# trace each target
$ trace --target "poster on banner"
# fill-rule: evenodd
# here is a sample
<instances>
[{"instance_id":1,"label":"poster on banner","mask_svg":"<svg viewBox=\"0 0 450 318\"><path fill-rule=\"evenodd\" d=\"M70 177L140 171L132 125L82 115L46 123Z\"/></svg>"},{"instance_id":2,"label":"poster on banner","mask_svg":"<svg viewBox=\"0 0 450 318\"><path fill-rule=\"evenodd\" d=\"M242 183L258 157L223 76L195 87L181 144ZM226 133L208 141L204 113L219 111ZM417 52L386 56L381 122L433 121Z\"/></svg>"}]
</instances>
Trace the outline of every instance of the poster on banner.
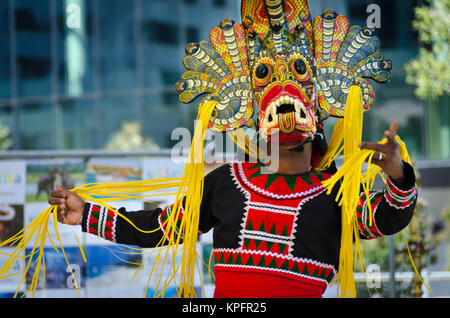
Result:
<instances>
[{"instance_id":1,"label":"poster on banner","mask_svg":"<svg viewBox=\"0 0 450 318\"><path fill-rule=\"evenodd\" d=\"M142 160L138 158L91 158L86 165L86 183L118 183L142 180ZM123 207L128 211L137 211L143 209L143 202L139 200L123 200L125 201L108 202L108 204L118 209ZM86 235L86 244L93 245L106 245L111 243L103 239L93 235Z\"/></svg>"},{"instance_id":2,"label":"poster on banner","mask_svg":"<svg viewBox=\"0 0 450 318\"><path fill-rule=\"evenodd\" d=\"M142 286L140 280L133 277L142 259L141 253L134 247L113 243L95 235L84 233L85 250L87 262L86 263L86 297L91 297L114 298L142 297ZM87 163L86 170L86 183L119 183L142 180L142 163L141 159L133 158L93 158ZM123 207L129 212L138 211L143 209L143 202L139 200L122 200L124 201L108 202L108 204L118 209Z\"/></svg>"},{"instance_id":3,"label":"poster on banner","mask_svg":"<svg viewBox=\"0 0 450 318\"><path fill-rule=\"evenodd\" d=\"M74 226L63 224L58 222L57 224L58 234L64 247L68 246L71 247L77 247L82 244L82 237L81 226ZM25 205L24 220L24 226L26 226L36 219L42 211L49 207L49 203L43 203L35 202L33 203L28 203ZM48 223L48 233L52 241L58 246L59 244L57 240L56 230L54 222L52 217L50 217ZM51 247L52 244L49 238L45 242L45 247ZM30 245L34 244L34 239L28 244Z\"/></svg>"},{"instance_id":4,"label":"poster on banner","mask_svg":"<svg viewBox=\"0 0 450 318\"><path fill-rule=\"evenodd\" d=\"M150 180L170 178L178 178L182 177L185 164L172 161L170 157L157 157L153 158L144 159L142 164L143 166L143 180ZM158 206L162 206L171 204L175 199L175 195L156 195L148 198L150 202L146 202L145 207L147 209L153 209ZM156 192L155 194L162 193L174 193L178 189L169 189Z\"/></svg>"},{"instance_id":5,"label":"poster on banner","mask_svg":"<svg viewBox=\"0 0 450 318\"><path fill-rule=\"evenodd\" d=\"M136 249L137 247L128 246L116 244L110 245L97 245L87 244L85 249L87 262L86 263L86 281L87 297L118 298L138 298L143 296L142 289L142 280L141 278L142 272L137 272L142 261L141 251Z\"/></svg>"},{"instance_id":6,"label":"poster on banner","mask_svg":"<svg viewBox=\"0 0 450 318\"><path fill-rule=\"evenodd\" d=\"M8 277L2 278L0 286L0 298L12 298L15 294L18 289L19 294L25 291L25 287L24 283L19 289L19 287L23 274L22 275L23 268L21 259L16 259L12 265L11 269L8 273ZM13 247L5 247L0 250L0 269L4 266L9 257L9 255L13 253L14 249Z\"/></svg>"},{"instance_id":7,"label":"poster on banner","mask_svg":"<svg viewBox=\"0 0 450 318\"><path fill-rule=\"evenodd\" d=\"M86 169L86 183L116 183L142 180L142 163L141 159L135 158L93 158L88 161Z\"/></svg>"},{"instance_id":8,"label":"poster on banner","mask_svg":"<svg viewBox=\"0 0 450 318\"><path fill-rule=\"evenodd\" d=\"M25 201L25 191L26 165L25 161L19 160L2 160L0 163L0 204L3 203L23 204Z\"/></svg>"},{"instance_id":9,"label":"poster on banner","mask_svg":"<svg viewBox=\"0 0 450 318\"><path fill-rule=\"evenodd\" d=\"M4 242L13 236L21 230L24 226L24 204L12 204L0 203L0 243Z\"/></svg>"},{"instance_id":10,"label":"poster on banner","mask_svg":"<svg viewBox=\"0 0 450 318\"><path fill-rule=\"evenodd\" d=\"M26 165L25 161L19 160L2 160L0 163L0 243L1 243L10 238L22 229L24 225L24 211L25 193Z\"/></svg>"},{"instance_id":11,"label":"poster on banner","mask_svg":"<svg viewBox=\"0 0 450 318\"><path fill-rule=\"evenodd\" d=\"M70 190L80 185L85 183L85 162L81 159L36 159L27 162L26 174L26 202L47 202L51 191L55 188L55 184L57 183Z\"/></svg>"},{"instance_id":12,"label":"poster on banner","mask_svg":"<svg viewBox=\"0 0 450 318\"><path fill-rule=\"evenodd\" d=\"M144 285L145 297L150 298L177 298L180 291L180 287L179 284L181 276L181 271L182 251L180 246L179 251L175 252L163 248L161 255L158 254L159 249L150 250L143 255L145 263L142 270L144 274L142 277L145 278ZM199 268L196 266L194 278L194 289L198 297L203 297L204 295L202 285L203 287L202 275L198 272ZM196 245L197 254L200 255L202 250L202 244L200 243ZM172 269L177 268L176 274ZM166 258L165 256L167 251L168 253Z\"/></svg>"},{"instance_id":13,"label":"poster on banner","mask_svg":"<svg viewBox=\"0 0 450 318\"><path fill-rule=\"evenodd\" d=\"M83 297L86 280L86 264L78 247L72 247L64 246L65 256L60 249L56 250L52 247L44 247L44 257L45 267L41 268L37 281L36 293L34 297L39 298L49 297L53 298L74 297L78 297L78 293ZM30 267L26 274L26 287L29 288L33 278L38 254L35 254L30 264ZM25 251L26 255L31 255L32 247L28 247Z\"/></svg>"}]
</instances>

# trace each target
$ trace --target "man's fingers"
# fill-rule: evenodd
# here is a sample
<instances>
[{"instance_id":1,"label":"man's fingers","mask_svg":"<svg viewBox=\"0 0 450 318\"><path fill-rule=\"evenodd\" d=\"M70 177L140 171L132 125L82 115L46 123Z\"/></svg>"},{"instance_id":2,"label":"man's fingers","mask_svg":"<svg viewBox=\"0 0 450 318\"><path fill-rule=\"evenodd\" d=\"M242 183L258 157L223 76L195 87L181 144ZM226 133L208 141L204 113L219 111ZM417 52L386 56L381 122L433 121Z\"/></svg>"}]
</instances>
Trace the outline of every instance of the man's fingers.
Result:
<instances>
[{"instance_id":1,"label":"man's fingers","mask_svg":"<svg viewBox=\"0 0 450 318\"><path fill-rule=\"evenodd\" d=\"M392 134L393 133L389 131L385 131L385 135L389 143L396 144L397 144L397 142L395 138L396 135Z\"/></svg>"},{"instance_id":2,"label":"man's fingers","mask_svg":"<svg viewBox=\"0 0 450 318\"><path fill-rule=\"evenodd\" d=\"M52 205L56 205L65 204L65 199L61 198L59 198L51 197L48 201L49 204Z\"/></svg>"},{"instance_id":3,"label":"man's fingers","mask_svg":"<svg viewBox=\"0 0 450 318\"><path fill-rule=\"evenodd\" d=\"M51 197L60 198L67 198L67 194L58 190L53 190L50 195Z\"/></svg>"},{"instance_id":4,"label":"man's fingers","mask_svg":"<svg viewBox=\"0 0 450 318\"><path fill-rule=\"evenodd\" d=\"M67 190L58 184L55 184L56 189L60 192L63 193L67 198L70 194L70 191Z\"/></svg>"},{"instance_id":5,"label":"man's fingers","mask_svg":"<svg viewBox=\"0 0 450 318\"><path fill-rule=\"evenodd\" d=\"M385 152L386 150L386 145L373 142L361 142L359 145L361 149L365 149L374 150L380 152Z\"/></svg>"},{"instance_id":6,"label":"man's fingers","mask_svg":"<svg viewBox=\"0 0 450 318\"><path fill-rule=\"evenodd\" d=\"M398 127L398 121L396 120L392 122L390 128L389 127L389 131L394 137L397 133Z\"/></svg>"},{"instance_id":7,"label":"man's fingers","mask_svg":"<svg viewBox=\"0 0 450 318\"><path fill-rule=\"evenodd\" d=\"M377 152L379 151L375 152L372 158L372 161L377 162L379 162L383 160L384 158L384 156L382 152Z\"/></svg>"},{"instance_id":8,"label":"man's fingers","mask_svg":"<svg viewBox=\"0 0 450 318\"><path fill-rule=\"evenodd\" d=\"M394 121L391 125L389 129L385 131L385 135L388 141L389 142L393 144L397 144L397 142L395 138L397 134L398 125L398 121Z\"/></svg>"}]
</instances>

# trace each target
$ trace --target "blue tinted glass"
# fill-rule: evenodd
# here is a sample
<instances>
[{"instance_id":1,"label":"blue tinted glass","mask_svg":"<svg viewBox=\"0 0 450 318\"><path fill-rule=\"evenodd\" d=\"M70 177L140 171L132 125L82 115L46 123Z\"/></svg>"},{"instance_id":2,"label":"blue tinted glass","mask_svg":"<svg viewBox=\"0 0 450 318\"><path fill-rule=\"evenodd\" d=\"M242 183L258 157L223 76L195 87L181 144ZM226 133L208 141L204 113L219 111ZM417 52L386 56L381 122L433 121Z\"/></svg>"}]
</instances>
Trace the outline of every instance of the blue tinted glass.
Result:
<instances>
[{"instance_id":1,"label":"blue tinted glass","mask_svg":"<svg viewBox=\"0 0 450 318\"><path fill-rule=\"evenodd\" d=\"M143 134L146 137L152 138L161 148L169 148L177 142L175 141L171 141L171 134L174 129L180 127L187 128L191 125L193 125L194 112L195 108L191 105L185 105L178 101L178 95L174 92L167 92L169 93L154 94L142 97L142 112Z\"/></svg>"},{"instance_id":2,"label":"blue tinted glass","mask_svg":"<svg viewBox=\"0 0 450 318\"><path fill-rule=\"evenodd\" d=\"M15 29L16 35L15 39L16 45L16 59L18 95L27 97L32 96L43 96L51 94L51 63L50 40L50 29L49 2L46 0L39 1L31 0L17 0L14 7Z\"/></svg>"},{"instance_id":3,"label":"blue tinted glass","mask_svg":"<svg viewBox=\"0 0 450 318\"><path fill-rule=\"evenodd\" d=\"M95 8L98 19L96 22L95 29L98 34L95 40L96 51L95 56L99 73L99 82L100 86L103 91L118 90L127 90L136 88L136 65L135 38L134 1L112 0L98 0Z\"/></svg>"},{"instance_id":4,"label":"blue tinted glass","mask_svg":"<svg viewBox=\"0 0 450 318\"><path fill-rule=\"evenodd\" d=\"M36 104L18 105L18 115L19 147L24 150L45 149L54 149L53 129L52 110L51 104L45 103L34 103Z\"/></svg>"},{"instance_id":5,"label":"blue tinted glass","mask_svg":"<svg viewBox=\"0 0 450 318\"><path fill-rule=\"evenodd\" d=\"M96 117L92 100L69 100L57 104L56 107L55 124L56 144L58 149L92 149L96 148L96 144L99 125L96 124L98 121Z\"/></svg>"},{"instance_id":6,"label":"blue tinted glass","mask_svg":"<svg viewBox=\"0 0 450 318\"><path fill-rule=\"evenodd\" d=\"M8 16L9 10L9 1L0 1L0 21L3 21L0 24L0 37L2 40L2 44L0 47L0 65L3 65L0 68L0 99L8 98L11 96L10 73L10 45L9 26L8 22L9 20Z\"/></svg>"},{"instance_id":7,"label":"blue tinted glass","mask_svg":"<svg viewBox=\"0 0 450 318\"><path fill-rule=\"evenodd\" d=\"M162 87L167 85L167 77L162 73L175 72L181 75L182 66L180 53L184 53L183 49L186 44L183 37L180 33L182 20L179 15L182 2L174 0L158 0L154 1L142 1L140 13L140 45L142 49L142 53L143 87ZM173 83L168 84L173 86Z\"/></svg>"},{"instance_id":8,"label":"blue tinted glass","mask_svg":"<svg viewBox=\"0 0 450 318\"><path fill-rule=\"evenodd\" d=\"M103 148L111 139L115 132L119 132L124 122L132 122L140 120L137 114L136 100L135 96L129 94L129 96L105 98L99 101L97 106L98 108L98 122L94 123L99 127L99 142L100 148Z\"/></svg>"}]
</instances>

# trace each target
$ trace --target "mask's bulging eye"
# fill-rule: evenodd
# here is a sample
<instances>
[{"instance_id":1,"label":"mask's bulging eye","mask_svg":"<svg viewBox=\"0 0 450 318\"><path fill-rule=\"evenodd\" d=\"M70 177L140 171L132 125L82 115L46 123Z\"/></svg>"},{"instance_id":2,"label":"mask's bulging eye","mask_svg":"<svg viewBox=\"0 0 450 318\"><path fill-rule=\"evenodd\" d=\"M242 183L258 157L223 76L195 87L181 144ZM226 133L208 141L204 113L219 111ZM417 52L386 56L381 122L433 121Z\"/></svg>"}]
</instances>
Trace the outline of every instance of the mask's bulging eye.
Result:
<instances>
[{"instance_id":1,"label":"mask's bulging eye","mask_svg":"<svg viewBox=\"0 0 450 318\"><path fill-rule=\"evenodd\" d=\"M295 60L294 60L291 65L291 70L297 80L302 81L306 81L308 78L309 80L309 75L307 66L304 60L300 58L299 58Z\"/></svg>"},{"instance_id":2,"label":"mask's bulging eye","mask_svg":"<svg viewBox=\"0 0 450 318\"><path fill-rule=\"evenodd\" d=\"M261 86L265 86L270 80L272 73L271 67L266 64L261 64L257 66L255 70L255 81L256 85Z\"/></svg>"}]
</instances>

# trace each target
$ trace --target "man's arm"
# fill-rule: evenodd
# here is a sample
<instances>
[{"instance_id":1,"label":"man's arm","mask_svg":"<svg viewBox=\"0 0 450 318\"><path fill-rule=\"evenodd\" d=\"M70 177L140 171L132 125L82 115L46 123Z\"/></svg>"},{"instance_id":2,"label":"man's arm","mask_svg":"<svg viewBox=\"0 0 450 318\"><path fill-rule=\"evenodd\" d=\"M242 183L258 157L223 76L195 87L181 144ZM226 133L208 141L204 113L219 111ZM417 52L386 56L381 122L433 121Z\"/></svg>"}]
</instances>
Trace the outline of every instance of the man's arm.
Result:
<instances>
[{"instance_id":1,"label":"man's arm","mask_svg":"<svg viewBox=\"0 0 450 318\"><path fill-rule=\"evenodd\" d=\"M360 200L357 210L357 214L361 237L366 238L374 238L399 232L408 225L412 217L417 199L417 190L415 184L415 176L413 168L407 163L402 161L399 150L399 146L395 138L398 126L398 122L394 121L391 125L389 130L384 132L388 142L384 144L369 142L364 142L360 144L360 148L375 150L376 152L373 158L373 162L379 166L388 177L384 191L370 191L369 199L363 191L360 196ZM372 211L371 215L369 212L369 201Z\"/></svg>"},{"instance_id":2,"label":"man's arm","mask_svg":"<svg viewBox=\"0 0 450 318\"><path fill-rule=\"evenodd\" d=\"M178 234L178 226L182 219L183 215L183 205L181 206L177 220L177 227L174 229L167 229L167 221L174 210L173 205L163 208L157 208L153 210L129 211L122 207L118 211L120 215L107 208L94 203L86 202L82 199L77 194L67 190L56 184L56 190L52 191L48 203L57 206L58 221L65 224L76 225L81 225L84 232L89 233L119 244L135 245L146 248L150 248L167 244L167 239L171 237L174 233ZM213 225L211 218L211 204L214 193L214 187L217 186L217 178L214 171L205 177L203 195L200 212L200 220L199 229L202 233L209 231ZM162 242L164 237L166 241Z\"/></svg>"},{"instance_id":3,"label":"man's arm","mask_svg":"<svg viewBox=\"0 0 450 318\"><path fill-rule=\"evenodd\" d=\"M356 211L360 234L361 238L368 239L378 238L387 235L395 234L405 228L409 223L413 215L417 199L417 190L415 186L415 177L413 169L409 164L404 163L404 176L401 182L396 181L389 177L387 178L387 182L383 191L378 191L370 190L368 199L365 192L360 192L360 200ZM370 213L369 206L369 201L371 209L372 213Z\"/></svg>"},{"instance_id":4,"label":"man's arm","mask_svg":"<svg viewBox=\"0 0 450 318\"><path fill-rule=\"evenodd\" d=\"M128 211L123 207L118 210L120 215L109 209L100 205L86 202L84 208L81 224L83 232L89 233L115 243L131 245L136 245L145 248L151 248L164 245L168 242L163 241L165 228L162 223L164 217L170 212L171 206L164 209L158 208L151 210Z\"/></svg>"}]
</instances>

